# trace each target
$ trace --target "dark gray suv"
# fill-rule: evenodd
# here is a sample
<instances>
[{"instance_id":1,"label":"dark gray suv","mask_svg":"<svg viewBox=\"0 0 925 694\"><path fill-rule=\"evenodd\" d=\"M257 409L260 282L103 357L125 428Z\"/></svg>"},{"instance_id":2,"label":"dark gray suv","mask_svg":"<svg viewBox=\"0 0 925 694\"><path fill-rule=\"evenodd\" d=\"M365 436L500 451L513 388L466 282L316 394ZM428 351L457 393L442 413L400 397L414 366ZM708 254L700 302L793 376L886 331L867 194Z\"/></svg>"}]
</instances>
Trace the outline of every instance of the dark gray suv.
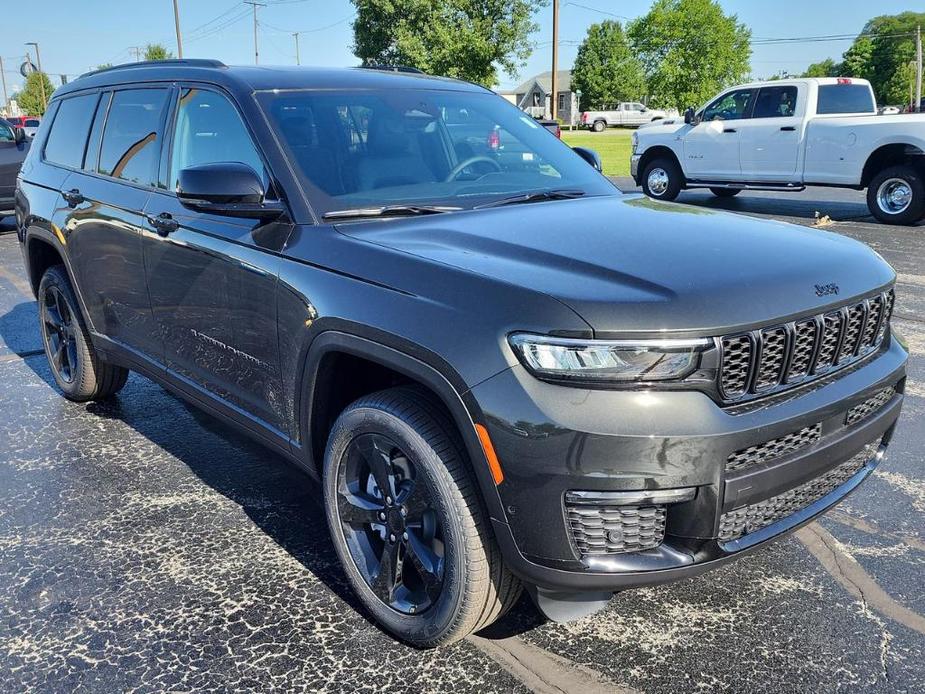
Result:
<instances>
[{"instance_id":1,"label":"dark gray suv","mask_svg":"<svg viewBox=\"0 0 925 694\"><path fill-rule=\"evenodd\" d=\"M837 234L622 195L597 169L594 153L572 149L500 97L472 84L396 71L227 67L215 61L190 60L121 66L83 76L58 90L18 181L17 218L26 267L40 304L40 327L55 380L66 397L79 401L111 397L133 369L253 436L321 481L332 539L350 582L373 617L390 632L418 646L443 645L491 623L509 608L524 586L545 615L564 621L600 608L615 591L687 577L719 565L811 520L857 487L881 460L901 410L907 352L890 328L895 273L874 251Z\"/></svg>"}]
</instances>

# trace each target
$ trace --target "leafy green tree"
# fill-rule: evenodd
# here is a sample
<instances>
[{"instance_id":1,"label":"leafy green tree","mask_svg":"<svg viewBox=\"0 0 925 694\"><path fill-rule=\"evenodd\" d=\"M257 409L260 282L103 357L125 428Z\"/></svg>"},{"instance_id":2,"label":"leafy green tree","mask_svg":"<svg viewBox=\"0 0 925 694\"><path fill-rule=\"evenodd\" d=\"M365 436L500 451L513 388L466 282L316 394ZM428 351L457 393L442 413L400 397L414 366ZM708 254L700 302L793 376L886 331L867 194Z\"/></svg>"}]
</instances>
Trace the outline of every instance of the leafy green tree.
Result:
<instances>
[{"instance_id":1,"label":"leafy green tree","mask_svg":"<svg viewBox=\"0 0 925 694\"><path fill-rule=\"evenodd\" d=\"M809 65L802 75L802 77L835 77L840 75L842 66L838 64L831 58L827 58L823 60Z\"/></svg>"},{"instance_id":2,"label":"leafy green tree","mask_svg":"<svg viewBox=\"0 0 925 694\"><path fill-rule=\"evenodd\" d=\"M22 110L29 115L44 115L47 103L51 98L54 87L45 73L36 71L27 76L23 89L14 96ZM44 100L43 102L42 87L44 83Z\"/></svg>"},{"instance_id":3,"label":"leafy green tree","mask_svg":"<svg viewBox=\"0 0 925 694\"><path fill-rule=\"evenodd\" d=\"M571 85L573 89L581 91L580 108L584 111L623 101L638 100L645 94L645 77L641 63L632 52L620 22L608 20L598 24L593 24L588 29L587 35L579 47L572 71Z\"/></svg>"},{"instance_id":4,"label":"leafy green tree","mask_svg":"<svg viewBox=\"0 0 925 694\"><path fill-rule=\"evenodd\" d=\"M722 88L745 79L749 72L751 31L733 15L726 15L716 0L655 0L648 14L633 21L628 28L628 36L644 67L653 103L666 107L684 108L701 104Z\"/></svg>"},{"instance_id":5,"label":"leafy green tree","mask_svg":"<svg viewBox=\"0 0 925 694\"><path fill-rule=\"evenodd\" d=\"M167 50L167 48L160 44L152 44L148 43L145 48L144 59L148 61L165 60L174 58L173 54Z\"/></svg>"},{"instance_id":6,"label":"leafy green tree","mask_svg":"<svg viewBox=\"0 0 925 694\"><path fill-rule=\"evenodd\" d=\"M498 68L513 77L533 51L528 36L538 28L531 18L537 9L548 4L548 0L352 0L358 14L354 22L354 53L366 64L391 64L415 67L429 73L466 79L489 87L498 83Z\"/></svg>"},{"instance_id":7,"label":"leafy green tree","mask_svg":"<svg viewBox=\"0 0 925 694\"><path fill-rule=\"evenodd\" d=\"M871 75L871 56L873 44L870 38L866 36L861 36L856 39L852 45L842 56L843 60L839 67L839 76L850 77L856 77L866 79L870 79Z\"/></svg>"},{"instance_id":8,"label":"leafy green tree","mask_svg":"<svg viewBox=\"0 0 925 694\"><path fill-rule=\"evenodd\" d=\"M107 69L113 67L113 63L103 63L103 64L96 65L95 70L102 70Z\"/></svg>"}]
</instances>

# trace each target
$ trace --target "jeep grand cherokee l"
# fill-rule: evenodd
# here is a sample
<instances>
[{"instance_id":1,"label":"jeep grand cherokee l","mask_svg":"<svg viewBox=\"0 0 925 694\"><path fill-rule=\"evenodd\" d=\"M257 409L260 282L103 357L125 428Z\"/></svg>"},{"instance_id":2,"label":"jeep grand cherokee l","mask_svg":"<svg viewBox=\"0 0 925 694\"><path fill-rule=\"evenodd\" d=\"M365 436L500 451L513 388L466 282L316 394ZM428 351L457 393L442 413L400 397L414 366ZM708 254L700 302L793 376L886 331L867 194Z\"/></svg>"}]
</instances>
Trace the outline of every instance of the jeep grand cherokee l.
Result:
<instances>
[{"instance_id":1,"label":"jeep grand cherokee l","mask_svg":"<svg viewBox=\"0 0 925 694\"><path fill-rule=\"evenodd\" d=\"M719 565L811 520L859 485L881 460L900 413L907 352L890 330L895 273L874 251L837 234L623 195L591 165L592 153L573 151L525 114L483 88L455 80L365 69L230 68L212 60L125 65L84 76L58 89L19 180L17 214L27 271L39 301L41 333L55 381L66 397L79 402L113 396L133 369L255 437L321 480L332 541L355 591L374 618L395 635L421 647L448 643L499 618L525 586L543 613L561 621L597 610L618 590L688 577ZM483 123L484 134L446 125ZM498 148L473 147L496 132Z\"/></svg>"}]
</instances>

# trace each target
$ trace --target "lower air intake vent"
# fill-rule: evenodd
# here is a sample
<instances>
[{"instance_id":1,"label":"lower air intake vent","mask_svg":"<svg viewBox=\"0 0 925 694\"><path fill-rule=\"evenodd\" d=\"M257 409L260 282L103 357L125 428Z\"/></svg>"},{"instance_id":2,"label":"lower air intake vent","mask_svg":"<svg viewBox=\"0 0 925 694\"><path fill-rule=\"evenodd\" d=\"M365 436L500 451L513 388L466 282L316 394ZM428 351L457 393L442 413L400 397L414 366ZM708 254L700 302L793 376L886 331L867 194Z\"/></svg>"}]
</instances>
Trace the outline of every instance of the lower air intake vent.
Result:
<instances>
[{"instance_id":1,"label":"lower air intake vent","mask_svg":"<svg viewBox=\"0 0 925 694\"><path fill-rule=\"evenodd\" d=\"M821 433L821 424L817 423L781 437L743 449L729 456L726 466L727 471L739 471L778 458L810 446L820 439Z\"/></svg>"},{"instance_id":2,"label":"lower air intake vent","mask_svg":"<svg viewBox=\"0 0 925 694\"><path fill-rule=\"evenodd\" d=\"M870 398L848 410L846 418L846 424L850 426L866 418L880 409L892 399L896 392L894 387L889 387L879 392Z\"/></svg>"},{"instance_id":3,"label":"lower air intake vent","mask_svg":"<svg viewBox=\"0 0 925 694\"><path fill-rule=\"evenodd\" d=\"M585 506L571 505L567 503L566 508L569 526L574 544L581 555L597 555L617 553L635 552L654 548L661 544L664 537L666 515L665 506Z\"/></svg>"},{"instance_id":4,"label":"lower air intake vent","mask_svg":"<svg viewBox=\"0 0 925 694\"><path fill-rule=\"evenodd\" d=\"M855 456L818 477L788 491L765 500L722 514L718 536L721 541L731 541L762 529L809 506L847 482L851 477L861 470L876 452L879 440L869 444Z\"/></svg>"}]
</instances>

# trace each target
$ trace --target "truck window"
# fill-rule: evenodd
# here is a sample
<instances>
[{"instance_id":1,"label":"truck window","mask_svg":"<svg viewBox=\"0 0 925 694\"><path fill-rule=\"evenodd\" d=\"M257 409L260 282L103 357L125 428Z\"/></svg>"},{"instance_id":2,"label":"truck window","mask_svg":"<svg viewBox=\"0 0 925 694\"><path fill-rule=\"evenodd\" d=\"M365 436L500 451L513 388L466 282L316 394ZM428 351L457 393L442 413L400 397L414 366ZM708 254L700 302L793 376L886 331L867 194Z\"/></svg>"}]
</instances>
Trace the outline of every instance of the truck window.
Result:
<instances>
[{"instance_id":1,"label":"truck window","mask_svg":"<svg viewBox=\"0 0 925 694\"><path fill-rule=\"evenodd\" d=\"M790 117L794 115L797 101L797 86L776 86L774 87L761 87L757 98L752 118L763 118Z\"/></svg>"},{"instance_id":2,"label":"truck window","mask_svg":"<svg viewBox=\"0 0 925 694\"><path fill-rule=\"evenodd\" d=\"M756 91L752 89L743 89L731 92L721 96L706 108L702 119L703 121L722 120L734 120L748 117L748 113Z\"/></svg>"},{"instance_id":3,"label":"truck window","mask_svg":"<svg viewBox=\"0 0 925 694\"><path fill-rule=\"evenodd\" d=\"M81 167L88 133L98 98L97 93L69 98L62 101L54 120L44 150L44 158L48 162L78 169Z\"/></svg>"},{"instance_id":4,"label":"truck window","mask_svg":"<svg viewBox=\"0 0 925 694\"><path fill-rule=\"evenodd\" d=\"M818 93L817 114L873 113L875 109L873 99L870 88L863 84L831 84L829 85L820 85Z\"/></svg>"}]
</instances>

